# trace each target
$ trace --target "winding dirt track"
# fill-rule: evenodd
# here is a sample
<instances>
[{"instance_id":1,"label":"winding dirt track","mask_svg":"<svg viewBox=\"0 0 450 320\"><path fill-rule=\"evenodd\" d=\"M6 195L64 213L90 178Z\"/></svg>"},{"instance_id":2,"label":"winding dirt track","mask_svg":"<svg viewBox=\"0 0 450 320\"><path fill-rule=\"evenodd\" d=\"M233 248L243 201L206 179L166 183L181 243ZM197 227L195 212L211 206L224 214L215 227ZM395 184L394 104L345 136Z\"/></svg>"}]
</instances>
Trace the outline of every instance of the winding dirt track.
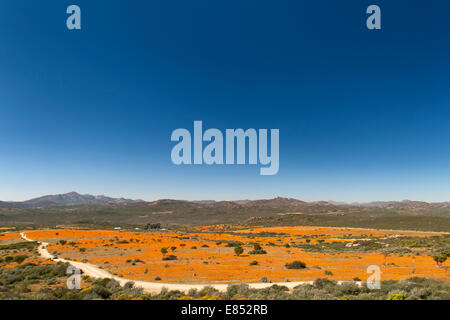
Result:
<instances>
[{"instance_id":1,"label":"winding dirt track","mask_svg":"<svg viewBox=\"0 0 450 320\"><path fill-rule=\"evenodd\" d=\"M200 290L207 286L212 287L222 292L226 291L229 285L230 284L216 284L212 283L208 284L179 284L169 283L151 282L126 279L115 276L104 270L92 264L73 261L59 258L55 258L50 254L46 248L48 243L36 241L39 244L38 250L40 255L45 259L50 259L57 262L69 263L71 265L83 271L87 275L93 278L109 278L118 281L122 286L129 281L134 282L135 287L141 287L146 293L156 294L160 293L163 288L170 290L178 290L182 292L187 292L192 289ZM291 289L299 285L308 284L312 284L314 281L306 281L302 282L284 282L262 283L250 283L248 284L250 288L261 289L276 285L284 286ZM35 241L27 237L23 232L20 234L23 239L27 241ZM362 286L361 282L356 282L357 285Z\"/></svg>"}]
</instances>

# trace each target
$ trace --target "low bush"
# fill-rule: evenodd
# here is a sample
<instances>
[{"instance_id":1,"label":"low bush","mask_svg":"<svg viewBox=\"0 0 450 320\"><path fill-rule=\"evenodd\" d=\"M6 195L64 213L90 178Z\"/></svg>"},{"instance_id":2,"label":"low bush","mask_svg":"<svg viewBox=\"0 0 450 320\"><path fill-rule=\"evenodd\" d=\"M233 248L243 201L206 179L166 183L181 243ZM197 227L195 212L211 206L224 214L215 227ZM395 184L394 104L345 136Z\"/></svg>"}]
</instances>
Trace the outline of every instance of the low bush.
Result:
<instances>
[{"instance_id":1,"label":"low bush","mask_svg":"<svg viewBox=\"0 0 450 320\"><path fill-rule=\"evenodd\" d=\"M177 257L174 255L168 255L170 256L166 256L161 259L164 261L168 261L177 260Z\"/></svg>"},{"instance_id":2,"label":"low bush","mask_svg":"<svg viewBox=\"0 0 450 320\"><path fill-rule=\"evenodd\" d=\"M304 262L298 261L294 261L290 263L286 263L285 266L288 269L304 269L306 268L306 264Z\"/></svg>"},{"instance_id":3,"label":"low bush","mask_svg":"<svg viewBox=\"0 0 450 320\"><path fill-rule=\"evenodd\" d=\"M237 256L240 256L244 251L244 249L240 246L236 247L235 247L234 251Z\"/></svg>"},{"instance_id":4,"label":"low bush","mask_svg":"<svg viewBox=\"0 0 450 320\"><path fill-rule=\"evenodd\" d=\"M268 253L264 250L263 249L260 245L256 243L255 245L254 243L254 246L253 250L248 253L254 255L259 254L264 254Z\"/></svg>"}]
</instances>

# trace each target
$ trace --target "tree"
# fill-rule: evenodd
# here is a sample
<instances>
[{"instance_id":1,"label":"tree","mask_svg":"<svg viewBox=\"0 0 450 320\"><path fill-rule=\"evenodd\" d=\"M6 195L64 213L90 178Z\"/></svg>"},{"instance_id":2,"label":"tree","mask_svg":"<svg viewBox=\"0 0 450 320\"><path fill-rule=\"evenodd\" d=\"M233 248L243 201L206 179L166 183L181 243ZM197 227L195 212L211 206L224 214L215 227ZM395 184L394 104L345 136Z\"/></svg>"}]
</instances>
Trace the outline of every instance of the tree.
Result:
<instances>
[{"instance_id":1,"label":"tree","mask_svg":"<svg viewBox=\"0 0 450 320\"><path fill-rule=\"evenodd\" d=\"M161 247L161 252L163 255L167 254L168 250L167 248L163 247L162 249Z\"/></svg>"},{"instance_id":2,"label":"tree","mask_svg":"<svg viewBox=\"0 0 450 320\"><path fill-rule=\"evenodd\" d=\"M434 261L436 262L438 266L442 266L440 265L442 264L447 260L447 256L443 254L439 255L437 255L433 256Z\"/></svg>"},{"instance_id":3,"label":"tree","mask_svg":"<svg viewBox=\"0 0 450 320\"><path fill-rule=\"evenodd\" d=\"M254 244L254 248L253 250L248 253L250 254L264 254L268 253L264 250L263 249L258 243L256 243Z\"/></svg>"},{"instance_id":4,"label":"tree","mask_svg":"<svg viewBox=\"0 0 450 320\"><path fill-rule=\"evenodd\" d=\"M237 256L240 256L244 251L244 249L240 246L236 247L235 247L234 251Z\"/></svg>"}]
</instances>

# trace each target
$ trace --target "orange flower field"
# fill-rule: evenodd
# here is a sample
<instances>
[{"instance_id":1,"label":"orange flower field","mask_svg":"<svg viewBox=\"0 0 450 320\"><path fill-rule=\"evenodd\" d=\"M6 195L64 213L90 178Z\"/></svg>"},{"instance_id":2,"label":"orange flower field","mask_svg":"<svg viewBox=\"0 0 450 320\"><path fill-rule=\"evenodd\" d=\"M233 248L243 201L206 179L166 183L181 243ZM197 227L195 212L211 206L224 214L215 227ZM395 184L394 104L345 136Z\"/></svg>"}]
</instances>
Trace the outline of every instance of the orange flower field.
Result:
<instances>
[{"instance_id":1,"label":"orange flower field","mask_svg":"<svg viewBox=\"0 0 450 320\"><path fill-rule=\"evenodd\" d=\"M13 252L12 253L8 251L8 254L11 254L13 257L22 254L26 254L26 257L21 263L13 262L8 263L2 266L2 268L13 268L19 265L22 265L30 263L38 265L54 264L55 262L50 260L46 260L35 253L31 253L31 250L9 250ZM11 233L0 233L0 245L6 245L20 242L24 242L19 232L13 232Z\"/></svg>"},{"instance_id":2,"label":"orange flower field","mask_svg":"<svg viewBox=\"0 0 450 320\"><path fill-rule=\"evenodd\" d=\"M15 240L20 240L21 238L20 233L16 232L12 233L4 233L0 234L0 241Z\"/></svg>"},{"instance_id":3,"label":"orange flower field","mask_svg":"<svg viewBox=\"0 0 450 320\"><path fill-rule=\"evenodd\" d=\"M382 280L400 280L415 276L439 279L449 281L449 260L440 267L426 252L411 254L383 254L379 252L359 252L355 251L329 252L311 252L293 246L297 245L337 243L352 245L354 241L363 241L368 238L384 240L409 237L424 238L439 236L439 233L322 227L259 227L249 228L221 225L185 229L178 231L157 231L139 232L100 230L79 230L69 229L32 231L26 232L29 238L50 243L47 248L50 253L55 253L61 258L92 263L114 274L128 279L180 283L219 283L260 282L263 277L273 282L294 281L308 281L326 277L337 280L368 279L366 271L369 265L377 265L381 268ZM286 269L285 264L297 260L307 263L305 269ZM254 243L258 243L267 254L250 254ZM239 243L245 251L240 256L236 255L233 244Z\"/></svg>"}]
</instances>

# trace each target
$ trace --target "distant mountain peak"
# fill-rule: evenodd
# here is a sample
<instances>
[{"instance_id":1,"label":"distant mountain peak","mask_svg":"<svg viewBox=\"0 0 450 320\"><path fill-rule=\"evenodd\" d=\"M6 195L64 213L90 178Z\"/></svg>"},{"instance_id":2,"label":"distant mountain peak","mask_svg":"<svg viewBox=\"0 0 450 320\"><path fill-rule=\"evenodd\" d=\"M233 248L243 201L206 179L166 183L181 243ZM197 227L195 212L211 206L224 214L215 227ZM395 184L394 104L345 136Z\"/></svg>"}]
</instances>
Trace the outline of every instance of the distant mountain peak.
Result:
<instances>
[{"instance_id":1,"label":"distant mountain peak","mask_svg":"<svg viewBox=\"0 0 450 320\"><path fill-rule=\"evenodd\" d=\"M256 207L278 209L288 209L294 212L304 212L316 208L320 208L324 213L339 210L339 207L352 208L354 209L376 207L390 209L396 209L418 211L433 208L450 208L450 202L442 202L430 203L422 201L409 200L395 201L376 201L364 203L348 203L329 200L330 201L321 201L307 202L293 198L279 196L271 199L226 201L208 200L188 201L184 200L164 199L148 202L141 200L134 200L123 198L114 198L103 195L99 195L81 194L75 191L63 194L48 195L21 202L8 202L0 201L0 207L9 207L32 208L52 206L98 205L126 205L132 203L145 203L149 206L157 207L170 206L175 207L181 204L193 208L220 208L220 210L234 208L254 208Z\"/></svg>"},{"instance_id":2,"label":"distant mountain peak","mask_svg":"<svg viewBox=\"0 0 450 320\"><path fill-rule=\"evenodd\" d=\"M114 198L108 197L104 195L97 195L97 196L86 194L81 194L77 192L73 191L65 194L48 195L36 198L21 202L13 202L13 204L17 206L30 207L55 206L85 205L100 204L122 204L127 203L136 202L136 200L127 199L123 198Z\"/></svg>"}]
</instances>

